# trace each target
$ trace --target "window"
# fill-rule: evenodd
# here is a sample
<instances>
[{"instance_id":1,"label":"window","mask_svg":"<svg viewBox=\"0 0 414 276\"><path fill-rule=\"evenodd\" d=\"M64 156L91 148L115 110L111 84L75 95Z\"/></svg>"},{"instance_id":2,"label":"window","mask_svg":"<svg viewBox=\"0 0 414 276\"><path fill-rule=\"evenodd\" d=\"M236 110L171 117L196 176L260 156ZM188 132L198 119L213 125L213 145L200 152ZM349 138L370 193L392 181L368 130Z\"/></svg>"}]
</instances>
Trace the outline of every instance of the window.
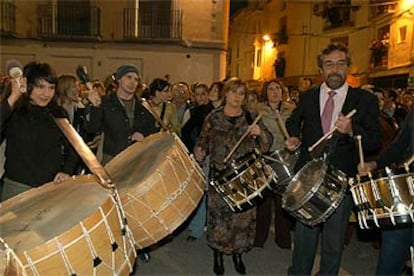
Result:
<instances>
[{"instance_id":1,"label":"window","mask_svg":"<svg viewBox=\"0 0 414 276\"><path fill-rule=\"evenodd\" d=\"M407 31L407 27L406 25L399 27L398 38L398 43L401 43L406 42Z\"/></svg>"},{"instance_id":2,"label":"window","mask_svg":"<svg viewBox=\"0 0 414 276\"><path fill-rule=\"evenodd\" d=\"M257 52L256 63L256 67L261 67L262 54L262 50L260 49L258 49Z\"/></svg>"}]
</instances>

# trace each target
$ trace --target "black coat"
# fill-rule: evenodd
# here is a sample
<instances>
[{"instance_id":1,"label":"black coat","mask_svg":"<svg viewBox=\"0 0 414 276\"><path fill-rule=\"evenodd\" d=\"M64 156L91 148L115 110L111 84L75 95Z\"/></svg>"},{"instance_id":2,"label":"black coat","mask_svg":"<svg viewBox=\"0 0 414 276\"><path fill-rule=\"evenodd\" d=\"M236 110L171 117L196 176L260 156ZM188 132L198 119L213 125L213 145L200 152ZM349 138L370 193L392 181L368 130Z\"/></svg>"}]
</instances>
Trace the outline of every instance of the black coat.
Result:
<instances>
[{"instance_id":1,"label":"black coat","mask_svg":"<svg viewBox=\"0 0 414 276\"><path fill-rule=\"evenodd\" d=\"M146 136L159 131L159 128L156 127L155 120L149 111L144 107L139 99L134 97L135 104L133 125L130 128L129 120L125 110L115 92L102 98L102 103L100 107L87 106L86 114L87 112L85 127L88 133L99 133L101 130L104 134L104 138L103 153L115 156L131 144L130 137L134 132L139 132Z\"/></svg>"}]
</instances>

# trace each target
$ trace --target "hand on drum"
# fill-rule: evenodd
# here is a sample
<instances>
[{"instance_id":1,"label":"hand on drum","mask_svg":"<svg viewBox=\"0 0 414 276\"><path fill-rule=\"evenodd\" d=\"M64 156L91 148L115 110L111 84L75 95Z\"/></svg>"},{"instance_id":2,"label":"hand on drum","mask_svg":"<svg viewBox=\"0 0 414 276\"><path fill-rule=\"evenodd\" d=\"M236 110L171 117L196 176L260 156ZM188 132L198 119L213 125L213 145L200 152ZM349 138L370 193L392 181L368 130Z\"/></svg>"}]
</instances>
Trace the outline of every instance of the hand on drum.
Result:
<instances>
[{"instance_id":1,"label":"hand on drum","mask_svg":"<svg viewBox=\"0 0 414 276\"><path fill-rule=\"evenodd\" d=\"M131 143L136 142L140 142L144 140L144 137L142 133L138 132L134 132L130 137L129 135L129 141L130 139Z\"/></svg>"},{"instance_id":2,"label":"hand on drum","mask_svg":"<svg viewBox=\"0 0 414 276\"><path fill-rule=\"evenodd\" d=\"M362 165L360 162L357 167L358 171L361 176L366 175L370 172L376 169L377 167L377 163L374 161L370 161L372 162L365 162L362 167Z\"/></svg>"},{"instance_id":3,"label":"hand on drum","mask_svg":"<svg viewBox=\"0 0 414 276\"><path fill-rule=\"evenodd\" d=\"M70 178L70 175L67 174L62 172L58 172L54 178L54 180L53 181L58 183Z\"/></svg>"},{"instance_id":4,"label":"hand on drum","mask_svg":"<svg viewBox=\"0 0 414 276\"><path fill-rule=\"evenodd\" d=\"M293 152L297 150L299 147L301 143L300 139L296 137L290 137L285 141L285 145L288 150Z\"/></svg>"},{"instance_id":5,"label":"hand on drum","mask_svg":"<svg viewBox=\"0 0 414 276\"><path fill-rule=\"evenodd\" d=\"M340 113L336 122L335 123L336 128L337 126L337 131L343 134L348 134L352 136L352 119L347 117L341 113Z\"/></svg>"}]
</instances>

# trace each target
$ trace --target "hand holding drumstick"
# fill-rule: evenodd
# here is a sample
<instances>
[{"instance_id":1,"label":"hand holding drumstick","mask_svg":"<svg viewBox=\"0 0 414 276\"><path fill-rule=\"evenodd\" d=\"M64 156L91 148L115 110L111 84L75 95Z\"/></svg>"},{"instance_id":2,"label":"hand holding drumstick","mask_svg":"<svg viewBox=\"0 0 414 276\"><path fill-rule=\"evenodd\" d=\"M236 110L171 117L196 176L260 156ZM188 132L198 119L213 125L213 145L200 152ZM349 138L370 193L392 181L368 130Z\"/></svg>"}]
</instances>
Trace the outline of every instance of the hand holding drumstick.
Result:
<instances>
[{"instance_id":1,"label":"hand holding drumstick","mask_svg":"<svg viewBox=\"0 0 414 276\"><path fill-rule=\"evenodd\" d=\"M229 153L224 159L223 162L226 163L228 162L231 157L235 152L244 140L249 134L255 138L261 134L261 130L259 126L257 124L263 115L264 114L260 113L259 114L253 122L248 128L247 130L242 136L233 148Z\"/></svg>"}]
</instances>

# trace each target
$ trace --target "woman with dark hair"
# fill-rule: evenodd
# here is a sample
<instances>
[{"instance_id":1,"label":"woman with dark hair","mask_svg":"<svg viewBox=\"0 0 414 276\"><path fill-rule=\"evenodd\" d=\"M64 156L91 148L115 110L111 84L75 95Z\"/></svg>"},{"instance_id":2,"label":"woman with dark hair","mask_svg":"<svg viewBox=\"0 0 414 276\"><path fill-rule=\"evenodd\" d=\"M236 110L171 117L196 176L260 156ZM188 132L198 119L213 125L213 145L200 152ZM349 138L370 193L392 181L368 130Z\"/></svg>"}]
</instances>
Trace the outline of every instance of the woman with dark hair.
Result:
<instances>
[{"instance_id":1,"label":"woman with dark hair","mask_svg":"<svg viewBox=\"0 0 414 276\"><path fill-rule=\"evenodd\" d=\"M284 141L286 138L281 130L279 117L284 124L294 108L294 105L288 103L282 100L287 92L282 83L275 79L273 79L264 83L262 91L262 101L258 106L258 112L263 114L262 122L272 134L273 138L273 142L270 148L270 152L274 152L278 150L284 149ZM256 234L255 245L262 248L268 236L272 217L273 219L272 210L274 210L275 241L279 247L287 249L291 247L291 238L290 234L291 220L290 216L281 208L281 196L269 192L266 198L257 208ZM270 165L276 170L275 166L281 166L275 162Z\"/></svg>"},{"instance_id":2,"label":"woman with dark hair","mask_svg":"<svg viewBox=\"0 0 414 276\"><path fill-rule=\"evenodd\" d=\"M210 101L214 107L215 108L217 108L222 105L222 99L223 93L222 95L223 86L224 86L223 82L217 81L218 82L214 82L210 85L209 92L209 99Z\"/></svg>"},{"instance_id":3,"label":"woman with dark hair","mask_svg":"<svg viewBox=\"0 0 414 276\"><path fill-rule=\"evenodd\" d=\"M143 105L148 108L150 111L154 112L157 117L164 123L164 125L179 135L181 130L181 126L178 120L177 112L174 104L173 104L168 100L169 98L170 83L163 79L155 78L150 84L148 88L143 95L148 101Z\"/></svg>"},{"instance_id":4,"label":"woman with dark hair","mask_svg":"<svg viewBox=\"0 0 414 276\"><path fill-rule=\"evenodd\" d=\"M264 152L268 151L271 143L271 135L261 123L251 125L250 119L252 119L243 108L246 100L247 85L238 78L231 78L224 84L224 106L212 111L205 119L199 139L194 150L195 157L198 162L203 162L206 156L210 155L210 175L214 176L225 170L229 165L224 160L245 133L249 134L242 142L233 155L234 158L239 158L250 152L257 147ZM207 214L208 218L207 237L208 245L214 250L214 273L221 276L224 272L223 254L231 254L236 271L243 275L247 272L242 259L242 254L252 249L255 233L256 208L252 208L240 213L233 212L216 190L210 186L207 199L208 203Z\"/></svg>"},{"instance_id":5,"label":"woman with dark hair","mask_svg":"<svg viewBox=\"0 0 414 276\"><path fill-rule=\"evenodd\" d=\"M55 87L57 76L49 64L33 62L25 66L23 72L23 78L20 82L12 80L12 93L1 101L0 125L2 134L6 140L6 153L4 184L1 199L3 201L31 188L40 186L45 183L52 181L60 182L68 178L73 173L78 160L77 155L55 123L53 117L68 117L64 109L57 105Z\"/></svg>"}]
</instances>

